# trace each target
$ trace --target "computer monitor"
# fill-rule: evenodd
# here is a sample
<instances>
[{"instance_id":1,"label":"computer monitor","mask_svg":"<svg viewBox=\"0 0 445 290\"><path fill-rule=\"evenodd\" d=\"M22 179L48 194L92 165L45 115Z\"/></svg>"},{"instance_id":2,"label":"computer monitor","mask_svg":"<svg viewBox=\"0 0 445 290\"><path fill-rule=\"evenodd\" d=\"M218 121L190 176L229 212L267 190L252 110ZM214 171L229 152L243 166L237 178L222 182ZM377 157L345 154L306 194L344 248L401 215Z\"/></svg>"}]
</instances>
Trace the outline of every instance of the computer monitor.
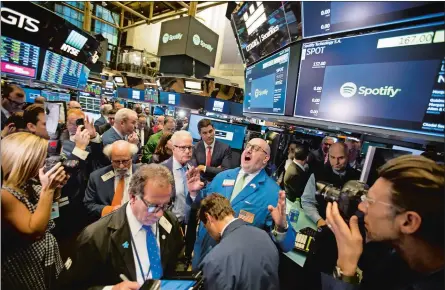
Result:
<instances>
[{"instance_id":1,"label":"computer monitor","mask_svg":"<svg viewBox=\"0 0 445 290\"><path fill-rule=\"evenodd\" d=\"M36 97L41 96L41 90L29 88L23 88L23 89L25 93L25 98L27 103L34 103Z\"/></svg>"},{"instance_id":2,"label":"computer monitor","mask_svg":"<svg viewBox=\"0 0 445 290\"><path fill-rule=\"evenodd\" d=\"M20 41L5 36L1 36L1 72L8 74L32 79L36 78L39 61L40 48L36 46Z\"/></svg>"}]
</instances>

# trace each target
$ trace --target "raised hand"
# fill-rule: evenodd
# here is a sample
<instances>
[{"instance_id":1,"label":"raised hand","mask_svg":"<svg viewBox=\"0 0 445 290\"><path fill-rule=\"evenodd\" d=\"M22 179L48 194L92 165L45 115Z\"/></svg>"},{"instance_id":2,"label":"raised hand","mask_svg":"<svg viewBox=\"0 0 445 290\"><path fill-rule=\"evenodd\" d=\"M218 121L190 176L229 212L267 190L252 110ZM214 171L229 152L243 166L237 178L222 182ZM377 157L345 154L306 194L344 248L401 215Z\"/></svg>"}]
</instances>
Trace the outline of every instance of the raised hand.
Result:
<instances>
[{"instance_id":1,"label":"raised hand","mask_svg":"<svg viewBox=\"0 0 445 290\"><path fill-rule=\"evenodd\" d=\"M204 183L200 180L200 171L198 168L192 167L192 168L188 170L186 174L187 180L187 186L191 196L196 197L196 196L200 190L204 187Z\"/></svg>"},{"instance_id":2,"label":"raised hand","mask_svg":"<svg viewBox=\"0 0 445 290\"><path fill-rule=\"evenodd\" d=\"M78 126L74 137L74 141L77 147L83 150L85 150L88 145L90 141L90 133L86 129L82 131L82 127L80 126Z\"/></svg>"},{"instance_id":3,"label":"raised hand","mask_svg":"<svg viewBox=\"0 0 445 290\"><path fill-rule=\"evenodd\" d=\"M91 139L96 137L97 133L95 128L94 125L94 118L90 120L92 121L90 122L88 115L85 116L84 124L85 128L88 132Z\"/></svg>"},{"instance_id":4,"label":"raised hand","mask_svg":"<svg viewBox=\"0 0 445 290\"><path fill-rule=\"evenodd\" d=\"M272 218L274 222L277 226L279 230L284 231L284 230L287 226L286 207L286 196L285 191L281 190L279 192L279 196L276 208L271 205L268 206L268 209L271 214Z\"/></svg>"}]
</instances>

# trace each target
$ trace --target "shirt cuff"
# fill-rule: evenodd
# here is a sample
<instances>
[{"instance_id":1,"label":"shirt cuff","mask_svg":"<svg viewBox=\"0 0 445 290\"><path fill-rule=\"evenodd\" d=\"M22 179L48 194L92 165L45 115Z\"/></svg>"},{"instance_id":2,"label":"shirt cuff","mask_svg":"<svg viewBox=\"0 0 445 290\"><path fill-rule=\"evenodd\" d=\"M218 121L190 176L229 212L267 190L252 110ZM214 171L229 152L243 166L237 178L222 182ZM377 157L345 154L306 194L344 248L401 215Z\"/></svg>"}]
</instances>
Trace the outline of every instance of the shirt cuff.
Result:
<instances>
[{"instance_id":1,"label":"shirt cuff","mask_svg":"<svg viewBox=\"0 0 445 290\"><path fill-rule=\"evenodd\" d=\"M90 139L90 142L99 143L101 143L101 137L99 133L98 133L95 135L97 136L92 139Z\"/></svg>"},{"instance_id":2,"label":"shirt cuff","mask_svg":"<svg viewBox=\"0 0 445 290\"><path fill-rule=\"evenodd\" d=\"M75 147L72 152L72 154L83 160L87 160L86 159L88 156L89 154L90 153L77 147Z\"/></svg>"},{"instance_id":3,"label":"shirt cuff","mask_svg":"<svg viewBox=\"0 0 445 290\"><path fill-rule=\"evenodd\" d=\"M101 290L112 290L113 286L106 286Z\"/></svg>"},{"instance_id":4,"label":"shirt cuff","mask_svg":"<svg viewBox=\"0 0 445 290\"><path fill-rule=\"evenodd\" d=\"M279 243L283 242L285 239L287 232L282 233L277 231L274 234L276 241Z\"/></svg>"}]
</instances>

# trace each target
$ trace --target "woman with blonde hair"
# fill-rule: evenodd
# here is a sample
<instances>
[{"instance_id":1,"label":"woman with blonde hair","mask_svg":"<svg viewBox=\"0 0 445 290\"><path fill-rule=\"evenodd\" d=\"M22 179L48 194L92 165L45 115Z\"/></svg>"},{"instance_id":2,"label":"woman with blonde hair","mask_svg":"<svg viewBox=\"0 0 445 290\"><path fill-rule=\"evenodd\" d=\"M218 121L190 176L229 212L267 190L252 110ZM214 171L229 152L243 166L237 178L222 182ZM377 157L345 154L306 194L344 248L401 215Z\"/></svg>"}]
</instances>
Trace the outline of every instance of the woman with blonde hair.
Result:
<instances>
[{"instance_id":1,"label":"woman with blonde hair","mask_svg":"<svg viewBox=\"0 0 445 290\"><path fill-rule=\"evenodd\" d=\"M2 235L1 284L3 289L50 289L62 270L63 266L57 242L50 230L54 228L54 223L51 219L51 214L55 191L66 183L67 179L64 169L59 163L45 173L43 167L47 153L48 141L33 134L21 132L10 135L1 141L2 174L1 207Z\"/></svg>"}]
</instances>

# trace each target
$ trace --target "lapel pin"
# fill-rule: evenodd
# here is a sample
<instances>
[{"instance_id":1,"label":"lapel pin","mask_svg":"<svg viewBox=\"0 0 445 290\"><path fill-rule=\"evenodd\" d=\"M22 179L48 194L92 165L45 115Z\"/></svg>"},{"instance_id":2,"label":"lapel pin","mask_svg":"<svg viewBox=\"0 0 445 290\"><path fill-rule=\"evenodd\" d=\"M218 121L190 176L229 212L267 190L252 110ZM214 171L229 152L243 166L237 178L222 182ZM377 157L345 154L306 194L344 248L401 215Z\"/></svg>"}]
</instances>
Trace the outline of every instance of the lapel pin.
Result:
<instances>
[{"instance_id":1,"label":"lapel pin","mask_svg":"<svg viewBox=\"0 0 445 290\"><path fill-rule=\"evenodd\" d=\"M254 184L250 184L250 185L254 190L256 187L256 185Z\"/></svg>"},{"instance_id":2,"label":"lapel pin","mask_svg":"<svg viewBox=\"0 0 445 290\"><path fill-rule=\"evenodd\" d=\"M163 235L160 237L164 240L167 238L165 237L167 236Z\"/></svg>"},{"instance_id":3,"label":"lapel pin","mask_svg":"<svg viewBox=\"0 0 445 290\"><path fill-rule=\"evenodd\" d=\"M122 246L122 247L126 249L130 246L129 245L128 241L127 241L123 243Z\"/></svg>"}]
</instances>

